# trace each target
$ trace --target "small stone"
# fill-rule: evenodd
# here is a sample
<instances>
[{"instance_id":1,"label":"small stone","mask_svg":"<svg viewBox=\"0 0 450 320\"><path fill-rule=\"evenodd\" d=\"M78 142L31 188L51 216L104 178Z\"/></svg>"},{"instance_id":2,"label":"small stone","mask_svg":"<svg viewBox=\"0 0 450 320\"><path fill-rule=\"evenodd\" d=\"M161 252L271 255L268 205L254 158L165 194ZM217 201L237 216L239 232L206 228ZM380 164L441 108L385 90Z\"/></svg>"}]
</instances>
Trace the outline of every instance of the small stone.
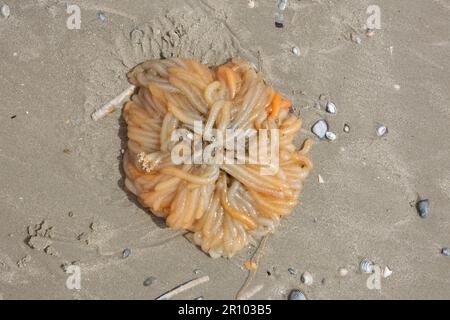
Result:
<instances>
[{"instance_id":1,"label":"small stone","mask_svg":"<svg viewBox=\"0 0 450 320\"><path fill-rule=\"evenodd\" d=\"M345 133L349 133L350 131L350 126L348 124L344 124L344 126L343 130Z\"/></svg>"},{"instance_id":2,"label":"small stone","mask_svg":"<svg viewBox=\"0 0 450 320\"><path fill-rule=\"evenodd\" d=\"M301 52L299 47L295 46L292 48L292 53L297 56L300 56Z\"/></svg>"},{"instance_id":3,"label":"small stone","mask_svg":"<svg viewBox=\"0 0 450 320\"><path fill-rule=\"evenodd\" d=\"M10 15L10 8L7 4L3 4L5 5L2 5L0 9L0 13L3 19L4 18L8 18Z\"/></svg>"},{"instance_id":4,"label":"small stone","mask_svg":"<svg viewBox=\"0 0 450 320\"><path fill-rule=\"evenodd\" d=\"M418 201L416 206L420 217L423 218L424 218L428 217L429 213L430 205L430 201L427 199L422 200Z\"/></svg>"},{"instance_id":5,"label":"small stone","mask_svg":"<svg viewBox=\"0 0 450 320\"><path fill-rule=\"evenodd\" d=\"M348 269L344 268L340 268L338 272L340 273L338 274L342 277L345 277L348 273L349 272Z\"/></svg>"},{"instance_id":6,"label":"small stone","mask_svg":"<svg viewBox=\"0 0 450 320\"><path fill-rule=\"evenodd\" d=\"M377 131L376 129L377 135L378 137L382 137L387 134L388 130L386 126L382 125L380 125L379 127L378 125Z\"/></svg>"},{"instance_id":7,"label":"small stone","mask_svg":"<svg viewBox=\"0 0 450 320\"><path fill-rule=\"evenodd\" d=\"M99 10L96 14L98 20L101 20L99 21L105 22L107 19L106 15L102 12L100 11Z\"/></svg>"},{"instance_id":8,"label":"small stone","mask_svg":"<svg viewBox=\"0 0 450 320\"><path fill-rule=\"evenodd\" d=\"M156 283L156 278L154 277L149 277L145 279L143 283L144 286L146 287L151 286L155 281Z\"/></svg>"},{"instance_id":9,"label":"small stone","mask_svg":"<svg viewBox=\"0 0 450 320\"><path fill-rule=\"evenodd\" d=\"M291 291L289 295L288 300L307 300L305 295L300 291L296 289L295 289Z\"/></svg>"},{"instance_id":10,"label":"small stone","mask_svg":"<svg viewBox=\"0 0 450 320\"><path fill-rule=\"evenodd\" d=\"M290 267L289 269L288 267L288 272L292 275L296 275L296 270Z\"/></svg>"},{"instance_id":11,"label":"small stone","mask_svg":"<svg viewBox=\"0 0 450 320\"><path fill-rule=\"evenodd\" d=\"M75 214L71 211L69 211L68 214L69 217L73 217L74 215Z\"/></svg>"},{"instance_id":12,"label":"small stone","mask_svg":"<svg viewBox=\"0 0 450 320\"><path fill-rule=\"evenodd\" d=\"M329 101L330 102L327 102L325 111L327 112L334 115L337 113L337 109L335 104L333 102Z\"/></svg>"},{"instance_id":13,"label":"small stone","mask_svg":"<svg viewBox=\"0 0 450 320\"><path fill-rule=\"evenodd\" d=\"M312 129L311 129L314 134L321 139L324 139L328 130L328 125L326 121L322 119L320 120L319 120L313 125Z\"/></svg>"},{"instance_id":14,"label":"small stone","mask_svg":"<svg viewBox=\"0 0 450 320\"><path fill-rule=\"evenodd\" d=\"M127 248L123 250L122 254L122 258L124 259L129 257L131 253L131 250L128 248Z\"/></svg>"},{"instance_id":15,"label":"small stone","mask_svg":"<svg viewBox=\"0 0 450 320\"><path fill-rule=\"evenodd\" d=\"M327 133L326 131L326 135L325 133L327 139L331 141L335 141L337 139L337 135L335 133L328 131Z\"/></svg>"},{"instance_id":16,"label":"small stone","mask_svg":"<svg viewBox=\"0 0 450 320\"><path fill-rule=\"evenodd\" d=\"M442 255L449 257L447 256L450 256L450 249L447 247L444 248L443 247L441 251Z\"/></svg>"}]
</instances>

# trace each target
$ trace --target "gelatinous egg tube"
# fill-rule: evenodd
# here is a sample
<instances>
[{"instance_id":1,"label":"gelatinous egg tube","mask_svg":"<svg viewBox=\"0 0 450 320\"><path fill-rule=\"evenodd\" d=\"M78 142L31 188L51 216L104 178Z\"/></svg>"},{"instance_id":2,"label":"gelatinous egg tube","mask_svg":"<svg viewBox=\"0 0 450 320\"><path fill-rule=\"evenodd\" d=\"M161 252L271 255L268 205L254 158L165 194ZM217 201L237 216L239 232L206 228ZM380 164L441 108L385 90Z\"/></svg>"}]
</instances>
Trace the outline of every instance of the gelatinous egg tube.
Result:
<instances>
[{"instance_id":1,"label":"gelatinous egg tube","mask_svg":"<svg viewBox=\"0 0 450 320\"><path fill-rule=\"evenodd\" d=\"M162 60L149 60L135 67L128 75L130 83L136 86L136 92L122 110L127 124L128 145L123 161L126 188L137 196L141 204L157 216L164 218L169 228L189 231L193 242L212 257L231 257L251 242L274 230L282 217L291 213L297 204L304 180L313 167L307 155L311 145L311 140L305 139L299 149L293 144L303 121L290 111L291 102L285 99L269 85L264 82L261 74L255 71L251 64L241 59L233 59L228 63L212 68L190 59L173 58Z\"/></svg>"}]
</instances>

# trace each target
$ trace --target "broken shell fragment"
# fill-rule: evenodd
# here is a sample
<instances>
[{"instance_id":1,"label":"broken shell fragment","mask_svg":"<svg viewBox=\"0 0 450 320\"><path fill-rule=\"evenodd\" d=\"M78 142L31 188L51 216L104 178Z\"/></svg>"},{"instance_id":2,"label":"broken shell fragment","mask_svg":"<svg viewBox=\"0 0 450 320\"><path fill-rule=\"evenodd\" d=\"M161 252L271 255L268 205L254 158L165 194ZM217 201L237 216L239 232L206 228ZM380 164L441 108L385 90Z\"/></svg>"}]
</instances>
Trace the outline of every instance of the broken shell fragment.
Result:
<instances>
[{"instance_id":1,"label":"broken shell fragment","mask_svg":"<svg viewBox=\"0 0 450 320\"><path fill-rule=\"evenodd\" d=\"M309 286L310 284L311 286L313 282L313 278L312 275L308 272L304 272L301 276L301 279L302 283Z\"/></svg>"},{"instance_id":2,"label":"broken shell fragment","mask_svg":"<svg viewBox=\"0 0 450 320\"><path fill-rule=\"evenodd\" d=\"M361 272L364 273L373 273L374 269L374 265L373 262L367 259L365 259L361 261L359 267Z\"/></svg>"},{"instance_id":3,"label":"broken shell fragment","mask_svg":"<svg viewBox=\"0 0 450 320\"><path fill-rule=\"evenodd\" d=\"M307 300L305 295L300 291L296 289L295 289L291 291L289 295L288 300Z\"/></svg>"},{"instance_id":4,"label":"broken shell fragment","mask_svg":"<svg viewBox=\"0 0 450 320\"><path fill-rule=\"evenodd\" d=\"M450 249L446 247L447 248L442 248L441 252L442 254L443 255L448 257L449 255L450 257Z\"/></svg>"},{"instance_id":5,"label":"broken shell fragment","mask_svg":"<svg viewBox=\"0 0 450 320\"><path fill-rule=\"evenodd\" d=\"M327 132L326 133L326 138L331 141L335 141L337 139L337 135L334 133L329 131Z\"/></svg>"},{"instance_id":6,"label":"broken shell fragment","mask_svg":"<svg viewBox=\"0 0 450 320\"><path fill-rule=\"evenodd\" d=\"M314 124L312 128L312 132L318 137L321 139L324 139L328 130L328 125L326 121L322 119L320 120L319 120Z\"/></svg>"},{"instance_id":7,"label":"broken shell fragment","mask_svg":"<svg viewBox=\"0 0 450 320\"><path fill-rule=\"evenodd\" d=\"M277 5L279 10L284 11L286 9L288 2L288 0L280 0L278 1L278 5Z\"/></svg>"},{"instance_id":8,"label":"broken shell fragment","mask_svg":"<svg viewBox=\"0 0 450 320\"><path fill-rule=\"evenodd\" d=\"M350 131L350 126L348 124L344 124L344 126L343 130L345 133L349 133Z\"/></svg>"},{"instance_id":9,"label":"broken shell fragment","mask_svg":"<svg viewBox=\"0 0 450 320\"><path fill-rule=\"evenodd\" d=\"M345 277L348 273L349 272L348 269L344 268L340 268L338 271L340 276L343 277Z\"/></svg>"},{"instance_id":10,"label":"broken shell fragment","mask_svg":"<svg viewBox=\"0 0 450 320\"><path fill-rule=\"evenodd\" d=\"M295 46L292 48L292 53L297 56L300 56L301 53L299 47Z\"/></svg>"},{"instance_id":11,"label":"broken shell fragment","mask_svg":"<svg viewBox=\"0 0 450 320\"><path fill-rule=\"evenodd\" d=\"M387 134L388 131L386 126L382 125L378 126L378 127L376 131L378 136L381 137Z\"/></svg>"},{"instance_id":12,"label":"broken shell fragment","mask_svg":"<svg viewBox=\"0 0 450 320\"><path fill-rule=\"evenodd\" d=\"M430 203L428 199L422 199L424 200L419 200L417 203L417 210L421 218L425 218L429 215Z\"/></svg>"},{"instance_id":13,"label":"broken shell fragment","mask_svg":"<svg viewBox=\"0 0 450 320\"><path fill-rule=\"evenodd\" d=\"M383 272L383 277L385 278L389 277L392 273L392 270L388 269L390 268L386 266Z\"/></svg>"},{"instance_id":14,"label":"broken shell fragment","mask_svg":"<svg viewBox=\"0 0 450 320\"><path fill-rule=\"evenodd\" d=\"M327 112L334 115L337 113L337 109L335 104L333 102L329 101L330 102L327 102L325 111Z\"/></svg>"}]
</instances>

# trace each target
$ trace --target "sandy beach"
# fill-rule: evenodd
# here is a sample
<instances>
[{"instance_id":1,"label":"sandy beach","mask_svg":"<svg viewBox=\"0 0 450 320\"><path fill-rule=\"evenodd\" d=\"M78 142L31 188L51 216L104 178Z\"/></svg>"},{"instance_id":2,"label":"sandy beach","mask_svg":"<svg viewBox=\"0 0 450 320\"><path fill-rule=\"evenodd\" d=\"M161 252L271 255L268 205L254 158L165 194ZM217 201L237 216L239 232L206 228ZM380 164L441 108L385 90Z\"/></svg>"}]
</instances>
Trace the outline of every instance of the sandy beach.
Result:
<instances>
[{"instance_id":1,"label":"sandy beach","mask_svg":"<svg viewBox=\"0 0 450 320\"><path fill-rule=\"evenodd\" d=\"M164 221L149 214L123 187L122 151L126 146L126 128L120 110L94 123L90 114L130 86L125 75L133 66L150 58L191 57L212 67L234 57L246 58L262 71L267 81L292 101L295 110L305 120L299 138L311 137L316 141L310 153L314 166L300 197L301 203L290 216L284 217L276 233L269 237L250 288L260 287L251 299L286 299L292 289L299 289L310 299L450 299L450 258L440 253L450 242L450 0L290 0L284 12L283 28L276 28L277 1L159 0L27 1L1 0L10 7L9 17L0 18L0 285L0 299L154 299L183 282L208 275L209 281L177 295L174 299L234 299L249 274L243 263L251 258L257 248L250 246L230 259L212 259L184 237L182 232L165 227ZM388 277L379 276L379 288L367 287L369 275L360 272L359 263L367 258L382 270L392 270ZM318 140L311 131L312 124L323 118L337 137L336 141ZM75 291L66 286L69 265L77 265L81 273L81 288ZM366 25L371 4L380 7L380 28L368 34ZM67 4L80 7L80 28L68 29ZM429 199L430 213L421 219L416 208L417 199ZM325 112L325 101L334 101L338 112L334 115ZM314 279L311 285L302 284L301 275L308 271ZM376 134L380 125L388 129L382 137ZM292 52L298 46L299 56Z\"/></svg>"}]
</instances>

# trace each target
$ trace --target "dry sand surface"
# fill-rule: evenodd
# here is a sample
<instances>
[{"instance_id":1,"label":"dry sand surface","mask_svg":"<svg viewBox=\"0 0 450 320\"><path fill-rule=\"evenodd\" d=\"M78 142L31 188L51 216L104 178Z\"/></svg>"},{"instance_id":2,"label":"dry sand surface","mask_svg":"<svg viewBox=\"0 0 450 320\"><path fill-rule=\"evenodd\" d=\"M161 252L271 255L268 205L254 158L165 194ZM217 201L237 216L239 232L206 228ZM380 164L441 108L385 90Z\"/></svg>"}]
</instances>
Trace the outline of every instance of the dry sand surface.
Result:
<instances>
[{"instance_id":1,"label":"dry sand surface","mask_svg":"<svg viewBox=\"0 0 450 320\"><path fill-rule=\"evenodd\" d=\"M231 259L211 259L177 232L165 228L163 222L151 216L124 191L121 167L121 149L125 146L123 122L119 111L95 123L89 114L127 88L126 72L134 65L148 58L191 56L212 65L237 55L246 58L262 68L267 80L292 100L304 119L303 137L311 136L311 124L324 117L338 137L335 142L317 141L311 154L315 167L306 184L297 211L283 220L276 234L268 239L252 286L264 286L253 298L266 299L285 299L291 289L299 288L311 299L383 299L450 298L450 259L439 252L450 244L450 0L291 0L285 12L285 28L275 28L276 1L255 0L255 8L250 8L246 0L94 1L8 0L11 16L0 21L0 299L119 299L153 299L179 284L206 274L211 281L175 296L179 298L233 299L249 273L243 266L256 250L252 246ZM369 276L358 271L358 263L367 257L383 268L387 265L393 272L390 277L381 279L381 289L369 290L365 284ZM371 38L365 35L366 9L373 3L381 8L381 27ZM74 263L81 267L81 290L69 290L66 286L67 275L61 265ZM66 28L66 1L81 7L81 30ZM414 206L418 196L431 199L430 217L421 220ZM326 113L318 100L321 95L336 103L339 112L334 117ZM314 282L310 287L301 283L300 276L305 270L313 274ZM388 126L388 134L380 139L375 133L379 123ZM149 287L142 284L148 276L157 279ZM105 12L106 22L96 18L97 11ZM292 46L300 47L300 57L291 53ZM122 259L122 250L131 249L130 257ZM345 277L339 275L339 267L350 271ZM342 132L345 122L352 128L349 133ZM324 183L317 182L319 173Z\"/></svg>"}]
</instances>

